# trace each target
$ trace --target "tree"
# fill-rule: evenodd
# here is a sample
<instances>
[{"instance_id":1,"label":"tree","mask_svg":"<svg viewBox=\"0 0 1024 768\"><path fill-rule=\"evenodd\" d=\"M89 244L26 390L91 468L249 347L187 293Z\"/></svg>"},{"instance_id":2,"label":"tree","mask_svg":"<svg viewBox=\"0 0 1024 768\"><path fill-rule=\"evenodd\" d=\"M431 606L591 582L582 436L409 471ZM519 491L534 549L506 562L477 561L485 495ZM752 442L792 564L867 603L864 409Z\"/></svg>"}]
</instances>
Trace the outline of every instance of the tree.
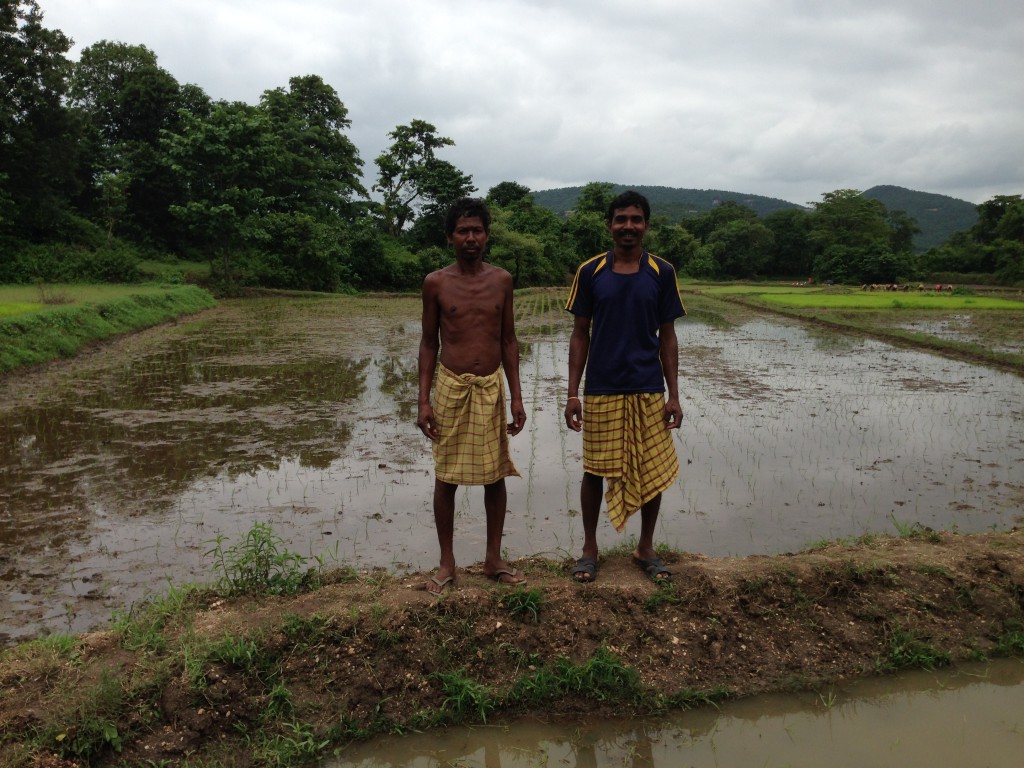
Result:
<instances>
[{"instance_id":1,"label":"tree","mask_svg":"<svg viewBox=\"0 0 1024 768\"><path fill-rule=\"evenodd\" d=\"M973 238L976 242L985 245L991 244L997 239L1007 237L1004 233L1000 231L1000 225L1005 215L1012 209L1019 207L1022 202L1021 195L998 195L977 206L979 217L978 221L970 231Z\"/></svg>"},{"instance_id":2,"label":"tree","mask_svg":"<svg viewBox=\"0 0 1024 768\"><path fill-rule=\"evenodd\" d=\"M912 277L917 271L912 254L894 254L892 247L894 235L885 206L879 200L865 197L858 190L843 189L823 194L823 200L815 205L810 239L818 248L815 264L815 274L819 279L840 282L891 282Z\"/></svg>"},{"instance_id":3,"label":"tree","mask_svg":"<svg viewBox=\"0 0 1024 768\"><path fill-rule=\"evenodd\" d=\"M611 245L611 240L603 214L598 214L591 211L584 212L573 212L565 222L564 229L568 244L575 257L573 261L577 264L597 254L607 250Z\"/></svg>"},{"instance_id":4,"label":"tree","mask_svg":"<svg viewBox=\"0 0 1024 768\"><path fill-rule=\"evenodd\" d=\"M499 208L494 210L488 249L488 260L504 268L512 274L515 288L550 284L562 278L562 269L546 257L544 244L537 236L512 229L507 225L510 218L508 211Z\"/></svg>"},{"instance_id":5,"label":"tree","mask_svg":"<svg viewBox=\"0 0 1024 768\"><path fill-rule=\"evenodd\" d=\"M718 267L717 272L720 276L738 278L754 278L763 275L765 266L769 261L773 235L770 229L759 221L742 218L735 218L712 232L707 239L707 245L712 247Z\"/></svg>"},{"instance_id":6,"label":"tree","mask_svg":"<svg viewBox=\"0 0 1024 768\"><path fill-rule=\"evenodd\" d=\"M350 218L354 215L351 198L354 193L366 194L359 179L362 162L354 145L343 133L351 125L346 108L335 91L316 75L290 78L288 91L282 88L265 91L261 99L261 107L270 117L272 128L279 138L284 151L280 172L272 184L278 210L306 213L320 219L340 215Z\"/></svg>"},{"instance_id":7,"label":"tree","mask_svg":"<svg viewBox=\"0 0 1024 768\"><path fill-rule=\"evenodd\" d=\"M900 209L889 212L887 221L892 232L891 239L891 249L897 253L914 253L914 236L922 232L916 220Z\"/></svg>"},{"instance_id":8,"label":"tree","mask_svg":"<svg viewBox=\"0 0 1024 768\"><path fill-rule=\"evenodd\" d=\"M723 227L732 221L741 220L753 221L757 219L757 215L754 210L746 206L739 204L732 200L727 200L716 206L704 214L687 219L686 228L705 244L706 244L712 232Z\"/></svg>"},{"instance_id":9,"label":"tree","mask_svg":"<svg viewBox=\"0 0 1024 768\"><path fill-rule=\"evenodd\" d=\"M392 236L397 238L422 210L435 215L444 210L454 201L475 191L471 177L463 174L450 163L436 158L435 151L447 146L454 146L454 141L446 137L438 136L435 126L422 120L414 120L408 125L399 125L389 135L393 140L392 145L375 160L379 174L373 190L381 194L383 199L377 207L385 229Z\"/></svg>"},{"instance_id":10,"label":"tree","mask_svg":"<svg viewBox=\"0 0 1024 768\"><path fill-rule=\"evenodd\" d=\"M156 55L146 47L103 40L84 49L73 73L70 91L70 105L86 119L91 177L97 180L118 177L118 186L124 190L124 215L119 222L123 234L137 241L165 245L175 242L176 228L169 206L181 202L183 189L169 170L160 146L161 131L179 131L181 126L180 110L188 105L207 113L208 98L196 87L182 88L172 75L158 66ZM106 218L105 190L94 184L84 196L80 204L95 216Z\"/></svg>"},{"instance_id":11,"label":"tree","mask_svg":"<svg viewBox=\"0 0 1024 768\"><path fill-rule=\"evenodd\" d=\"M230 289L237 284L236 261L268 237L263 218L274 209L276 201L267 192L279 170L280 146L268 115L260 109L238 102L232 103L220 102L214 106L208 119L186 114L181 133L165 132L162 144L174 169L187 187L187 203L172 206L172 213L180 218L194 237L195 247L209 259L213 267L219 266L222 277Z\"/></svg>"},{"instance_id":12,"label":"tree","mask_svg":"<svg viewBox=\"0 0 1024 768\"><path fill-rule=\"evenodd\" d=\"M72 43L60 30L48 30L43 25L43 14L35 0L0 0L0 185L0 203L4 203L7 232L15 237L46 241L58 239L67 231L68 217L72 214L71 200L82 185L79 169L81 123L63 106L72 64L64 57Z\"/></svg>"},{"instance_id":13,"label":"tree","mask_svg":"<svg viewBox=\"0 0 1024 768\"><path fill-rule=\"evenodd\" d=\"M810 237L812 218L809 213L799 209L783 209L772 213L763 218L763 223L774 234L768 260L764 268L767 275L805 278L813 273L815 249Z\"/></svg>"},{"instance_id":14,"label":"tree","mask_svg":"<svg viewBox=\"0 0 1024 768\"><path fill-rule=\"evenodd\" d=\"M603 219L607 216L607 210L614 196L614 184L606 182L591 182L582 187L574 207L574 213L595 213Z\"/></svg>"},{"instance_id":15,"label":"tree","mask_svg":"<svg viewBox=\"0 0 1024 768\"><path fill-rule=\"evenodd\" d=\"M513 181L503 181L491 188L487 193L486 200L489 205L501 207L509 207L526 199L532 198L532 193L529 187Z\"/></svg>"},{"instance_id":16,"label":"tree","mask_svg":"<svg viewBox=\"0 0 1024 768\"><path fill-rule=\"evenodd\" d=\"M649 233L650 250L671 262L678 272L683 271L683 267L692 260L700 246L699 242L684 226L676 225L662 224Z\"/></svg>"}]
</instances>

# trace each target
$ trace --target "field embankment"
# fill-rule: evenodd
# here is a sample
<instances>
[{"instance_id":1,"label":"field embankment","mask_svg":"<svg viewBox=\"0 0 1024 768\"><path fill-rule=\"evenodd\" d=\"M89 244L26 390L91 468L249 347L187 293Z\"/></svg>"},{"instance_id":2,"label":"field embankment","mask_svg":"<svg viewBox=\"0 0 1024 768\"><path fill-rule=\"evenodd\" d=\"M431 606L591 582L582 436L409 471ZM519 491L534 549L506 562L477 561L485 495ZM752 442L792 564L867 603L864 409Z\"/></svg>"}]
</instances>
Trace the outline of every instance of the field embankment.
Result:
<instances>
[{"instance_id":1,"label":"field embankment","mask_svg":"<svg viewBox=\"0 0 1024 768\"><path fill-rule=\"evenodd\" d=\"M0 764L14 766L218 765L238 766L310 764L355 740L461 722L478 723L529 713L585 715L655 713L773 690L823 690L850 678L1024 653L1024 540L1020 531L969 536L911 528L901 538L871 537L776 557L719 558L665 551L675 575L673 584L652 585L626 555L606 553L595 584L573 584L566 563L535 559L517 561L530 585L513 589L496 586L475 566L463 570L452 592L434 600L421 588L428 574L396 575L347 569L326 575L313 590L275 597L266 593L286 583L279 576L235 598L220 590L182 589L118 619L111 631L83 636L52 636L0 653Z\"/></svg>"},{"instance_id":2,"label":"field embankment","mask_svg":"<svg viewBox=\"0 0 1024 768\"><path fill-rule=\"evenodd\" d=\"M22 366L45 362L62 357L70 357L89 344L125 333L139 330L213 306L216 300L204 289L190 285L175 286L63 286L35 289L9 287L0 289L0 374Z\"/></svg>"}]
</instances>

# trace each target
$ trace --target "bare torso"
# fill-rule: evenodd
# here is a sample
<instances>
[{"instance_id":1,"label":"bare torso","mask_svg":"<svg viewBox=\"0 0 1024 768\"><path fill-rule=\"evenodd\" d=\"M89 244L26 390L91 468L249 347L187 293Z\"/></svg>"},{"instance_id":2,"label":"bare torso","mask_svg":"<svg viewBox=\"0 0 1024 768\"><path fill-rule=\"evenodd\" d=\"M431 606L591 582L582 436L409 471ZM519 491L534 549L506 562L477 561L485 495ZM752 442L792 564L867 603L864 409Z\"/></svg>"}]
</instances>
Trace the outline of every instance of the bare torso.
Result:
<instances>
[{"instance_id":1,"label":"bare torso","mask_svg":"<svg viewBox=\"0 0 1024 768\"><path fill-rule=\"evenodd\" d=\"M502 360L502 335L504 316L511 286L509 273L485 263L479 271L470 274L460 270L456 263L435 273L429 279L429 299L435 304L440 343L440 362L455 374L471 373L486 376L497 370Z\"/></svg>"}]
</instances>

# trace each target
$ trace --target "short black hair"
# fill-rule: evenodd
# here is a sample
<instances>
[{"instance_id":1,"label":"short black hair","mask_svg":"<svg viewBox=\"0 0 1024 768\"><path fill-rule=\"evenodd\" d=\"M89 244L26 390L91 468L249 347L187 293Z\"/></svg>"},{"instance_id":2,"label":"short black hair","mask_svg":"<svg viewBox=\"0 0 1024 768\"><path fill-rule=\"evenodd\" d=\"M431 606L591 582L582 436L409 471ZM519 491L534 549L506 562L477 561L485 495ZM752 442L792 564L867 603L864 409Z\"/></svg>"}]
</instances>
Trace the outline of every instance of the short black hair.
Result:
<instances>
[{"instance_id":1,"label":"short black hair","mask_svg":"<svg viewBox=\"0 0 1024 768\"><path fill-rule=\"evenodd\" d=\"M446 234L451 237L454 233L458 219L465 217L478 217L483 224L485 232L489 234L489 229L491 221L491 214L483 199L466 197L459 200L452 205L447 214L445 224Z\"/></svg>"},{"instance_id":2,"label":"short black hair","mask_svg":"<svg viewBox=\"0 0 1024 768\"><path fill-rule=\"evenodd\" d=\"M646 197L640 193L633 190L628 190L621 193L610 202L606 215L606 221L610 223L614 217L614 213L616 210L633 206L637 206L641 208L644 214L645 221L650 221L650 204Z\"/></svg>"}]
</instances>

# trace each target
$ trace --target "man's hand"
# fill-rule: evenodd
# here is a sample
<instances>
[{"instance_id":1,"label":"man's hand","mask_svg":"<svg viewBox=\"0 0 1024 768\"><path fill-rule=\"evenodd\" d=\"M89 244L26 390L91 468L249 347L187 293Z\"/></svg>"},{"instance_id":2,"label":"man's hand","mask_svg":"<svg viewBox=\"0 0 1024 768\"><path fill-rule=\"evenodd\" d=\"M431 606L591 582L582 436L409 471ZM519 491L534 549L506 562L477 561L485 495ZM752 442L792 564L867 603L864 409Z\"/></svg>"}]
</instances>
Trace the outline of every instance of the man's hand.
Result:
<instances>
[{"instance_id":1,"label":"man's hand","mask_svg":"<svg viewBox=\"0 0 1024 768\"><path fill-rule=\"evenodd\" d=\"M440 437L435 423L433 410L431 404L426 404L420 404L418 410L418 417L416 423L424 435L432 441L436 441Z\"/></svg>"},{"instance_id":2,"label":"man's hand","mask_svg":"<svg viewBox=\"0 0 1024 768\"><path fill-rule=\"evenodd\" d=\"M565 407L564 414L565 421L568 428L576 432L581 432L583 422L582 411L582 402L577 396L569 398Z\"/></svg>"},{"instance_id":3,"label":"man's hand","mask_svg":"<svg viewBox=\"0 0 1024 768\"><path fill-rule=\"evenodd\" d=\"M512 418L512 422L507 427L507 431L509 435L516 435L524 428L526 421L526 411L520 398L516 400L512 400L510 405Z\"/></svg>"},{"instance_id":4,"label":"man's hand","mask_svg":"<svg viewBox=\"0 0 1024 768\"><path fill-rule=\"evenodd\" d=\"M677 429L681 426L682 412L681 407L677 398L669 398L666 402L664 414L667 429Z\"/></svg>"}]
</instances>

